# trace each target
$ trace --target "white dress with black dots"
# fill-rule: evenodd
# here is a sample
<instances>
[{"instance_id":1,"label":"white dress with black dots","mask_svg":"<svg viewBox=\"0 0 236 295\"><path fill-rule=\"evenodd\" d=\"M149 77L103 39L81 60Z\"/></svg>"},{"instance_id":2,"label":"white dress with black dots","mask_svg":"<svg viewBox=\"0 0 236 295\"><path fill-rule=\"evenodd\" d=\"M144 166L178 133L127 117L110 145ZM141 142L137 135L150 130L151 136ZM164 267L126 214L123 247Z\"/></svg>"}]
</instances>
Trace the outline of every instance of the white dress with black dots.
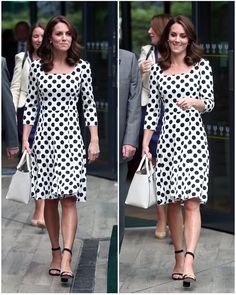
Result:
<instances>
[{"instance_id":1,"label":"white dress with black dots","mask_svg":"<svg viewBox=\"0 0 236 295\"><path fill-rule=\"evenodd\" d=\"M164 113L162 129L157 149L156 178L157 204L162 205L195 197L199 197L201 205L207 202L209 163L209 157L207 137L203 124L200 112L193 107L187 110L183 110L176 105L176 100L182 98L191 98L204 99L205 108L205 112L210 112L214 106L213 83L212 70L207 60L201 59L199 63L195 64L188 73L165 75L159 65L153 65L150 74L150 91L149 102L145 119L144 129L148 129L155 130L160 114L160 106L162 101L165 109Z\"/></svg>"},{"instance_id":2,"label":"white dress with black dots","mask_svg":"<svg viewBox=\"0 0 236 295\"><path fill-rule=\"evenodd\" d=\"M40 107L39 119L32 149L32 184L31 191L33 199L56 199L68 196L75 196L78 201L86 201L86 154L81 134L77 104L80 92L83 103L83 110L85 121L85 125L96 126L97 122L96 106L94 101L90 65L81 59L70 74L53 74L42 72L40 61L33 61L31 67L29 77L29 89L24 114L23 124L33 125L37 114L37 108Z\"/></svg>"}]
</instances>

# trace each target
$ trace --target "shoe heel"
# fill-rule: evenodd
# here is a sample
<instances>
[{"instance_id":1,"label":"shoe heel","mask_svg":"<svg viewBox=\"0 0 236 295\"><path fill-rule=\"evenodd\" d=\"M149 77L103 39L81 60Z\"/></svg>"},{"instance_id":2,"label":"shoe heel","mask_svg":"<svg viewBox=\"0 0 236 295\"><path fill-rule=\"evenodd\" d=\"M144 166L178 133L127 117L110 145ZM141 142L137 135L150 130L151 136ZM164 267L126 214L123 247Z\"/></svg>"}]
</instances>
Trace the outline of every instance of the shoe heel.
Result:
<instances>
[{"instance_id":1,"label":"shoe heel","mask_svg":"<svg viewBox=\"0 0 236 295\"><path fill-rule=\"evenodd\" d=\"M183 281L183 287L188 288L191 286L190 283L190 282Z\"/></svg>"},{"instance_id":2,"label":"shoe heel","mask_svg":"<svg viewBox=\"0 0 236 295\"><path fill-rule=\"evenodd\" d=\"M61 282L63 283L67 283L68 282L68 278L61 278Z\"/></svg>"}]
</instances>

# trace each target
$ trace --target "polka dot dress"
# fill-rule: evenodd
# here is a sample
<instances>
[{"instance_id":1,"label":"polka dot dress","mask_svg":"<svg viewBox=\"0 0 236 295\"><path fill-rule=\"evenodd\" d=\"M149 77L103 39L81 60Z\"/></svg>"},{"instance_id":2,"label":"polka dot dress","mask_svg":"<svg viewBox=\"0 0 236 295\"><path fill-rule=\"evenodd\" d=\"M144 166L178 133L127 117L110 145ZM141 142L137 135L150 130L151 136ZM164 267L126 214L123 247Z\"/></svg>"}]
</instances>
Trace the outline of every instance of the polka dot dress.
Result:
<instances>
[{"instance_id":1,"label":"polka dot dress","mask_svg":"<svg viewBox=\"0 0 236 295\"><path fill-rule=\"evenodd\" d=\"M187 110L183 110L175 104L178 98L191 98L204 99L205 112L210 112L214 106L213 81L211 68L208 61L201 59L188 73L168 75L165 75L159 65L153 65L150 75L150 91L149 102L145 119L144 129L148 129L155 130L160 114L160 106L162 101L165 109L160 139L157 147L156 180L157 200L158 204L162 205L178 201L183 201L190 198L196 197L200 198L200 203L203 204L207 202L209 163L209 156L207 138L204 128L200 112L193 107Z\"/></svg>"},{"instance_id":2,"label":"polka dot dress","mask_svg":"<svg viewBox=\"0 0 236 295\"><path fill-rule=\"evenodd\" d=\"M40 61L34 61L31 66L29 77L29 90L25 107L23 124L33 125L37 114L37 107L40 106L40 113L36 132L32 150L32 188L31 190L33 199L56 199L68 196L75 196L78 201L86 201L86 155L80 129L77 107L80 91L83 102L83 109L86 126L93 126L97 125L97 121L96 106L94 100L92 89L92 81L90 68L89 64L81 59L70 74L53 74L42 72Z\"/></svg>"}]
</instances>

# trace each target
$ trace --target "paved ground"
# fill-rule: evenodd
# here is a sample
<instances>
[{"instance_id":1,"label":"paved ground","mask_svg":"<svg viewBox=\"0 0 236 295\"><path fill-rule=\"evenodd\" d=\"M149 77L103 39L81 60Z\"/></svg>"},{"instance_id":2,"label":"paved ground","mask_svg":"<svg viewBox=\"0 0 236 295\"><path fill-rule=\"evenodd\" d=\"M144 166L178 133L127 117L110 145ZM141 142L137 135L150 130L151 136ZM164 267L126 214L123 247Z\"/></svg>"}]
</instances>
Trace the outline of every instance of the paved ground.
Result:
<instances>
[{"instance_id":1,"label":"paved ground","mask_svg":"<svg viewBox=\"0 0 236 295\"><path fill-rule=\"evenodd\" d=\"M174 281L169 278L174 264L173 245L171 245L169 237L163 240L158 240L154 238L154 228L148 228L135 228L127 229L125 235L120 255L120 273L119 277L120 283L120 293L185 293L189 292L194 293L234 293L234 235L224 233L207 229L202 229L199 243L195 259L195 270L197 278L197 282L194 288L188 289L183 289L181 281Z\"/></svg>"},{"instance_id":2,"label":"paved ground","mask_svg":"<svg viewBox=\"0 0 236 295\"><path fill-rule=\"evenodd\" d=\"M31 226L30 221L34 206L33 200L29 205L20 204L12 201L5 200L6 191L10 182L11 176L2 176L2 282L1 286L4 293L66 293L73 292L73 286L61 284L58 277L52 277L48 275L48 267L51 259L50 244L47 232ZM90 282L89 287L83 286L84 292L106 293L107 283L107 261L111 234L113 225L117 223L117 187L115 182L100 178L88 176L88 202L77 204L79 223L78 229L73 249L73 270L77 274L81 253L84 253L84 246L88 241L97 243L94 276L88 278ZM77 292L79 290L77 285Z\"/></svg>"}]
</instances>

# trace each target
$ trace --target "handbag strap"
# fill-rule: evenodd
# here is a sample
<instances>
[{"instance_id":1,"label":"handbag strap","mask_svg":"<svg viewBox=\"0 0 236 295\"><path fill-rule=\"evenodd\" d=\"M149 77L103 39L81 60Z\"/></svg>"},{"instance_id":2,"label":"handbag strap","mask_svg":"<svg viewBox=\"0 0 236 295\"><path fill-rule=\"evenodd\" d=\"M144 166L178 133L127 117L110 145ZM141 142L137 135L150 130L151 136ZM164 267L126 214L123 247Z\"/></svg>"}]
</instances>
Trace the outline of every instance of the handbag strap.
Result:
<instances>
[{"instance_id":1,"label":"handbag strap","mask_svg":"<svg viewBox=\"0 0 236 295\"><path fill-rule=\"evenodd\" d=\"M147 154L144 154L137 169L137 171L140 171L142 168L144 164L145 161L145 163L146 171L148 176L152 175L154 172L153 166L151 162L152 161L149 161L146 155Z\"/></svg>"},{"instance_id":2,"label":"handbag strap","mask_svg":"<svg viewBox=\"0 0 236 295\"><path fill-rule=\"evenodd\" d=\"M21 168L25 163L26 161L27 165L27 169L30 173L31 169L30 156L28 152L27 151L26 149L23 153L22 157L21 157L20 161L17 166L17 170Z\"/></svg>"},{"instance_id":3,"label":"handbag strap","mask_svg":"<svg viewBox=\"0 0 236 295\"><path fill-rule=\"evenodd\" d=\"M137 171L140 171L142 169L144 162L147 158L146 154L144 154L137 169Z\"/></svg>"}]
</instances>

